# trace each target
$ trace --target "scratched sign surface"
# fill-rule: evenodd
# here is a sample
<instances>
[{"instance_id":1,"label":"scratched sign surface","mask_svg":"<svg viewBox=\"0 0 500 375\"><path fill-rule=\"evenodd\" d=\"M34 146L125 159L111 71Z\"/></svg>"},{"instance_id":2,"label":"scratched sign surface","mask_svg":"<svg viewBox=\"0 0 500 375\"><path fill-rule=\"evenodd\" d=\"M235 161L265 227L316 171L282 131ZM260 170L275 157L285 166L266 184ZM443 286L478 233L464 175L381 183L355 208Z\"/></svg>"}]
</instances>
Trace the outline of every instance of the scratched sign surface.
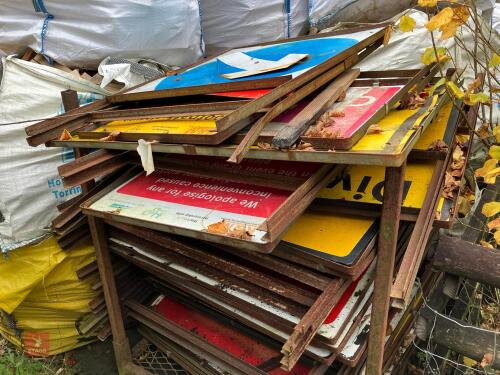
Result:
<instances>
[{"instance_id":1,"label":"scratched sign surface","mask_svg":"<svg viewBox=\"0 0 500 375\"><path fill-rule=\"evenodd\" d=\"M319 196L320 199L345 200L347 201L380 204L382 203L385 171L385 167L363 166L350 166L343 176L331 182L326 188L322 190ZM406 167L403 194L403 207L421 208L422 204L435 168L434 162L428 162L426 163L416 163L410 164Z\"/></svg>"},{"instance_id":2,"label":"scratched sign surface","mask_svg":"<svg viewBox=\"0 0 500 375\"><path fill-rule=\"evenodd\" d=\"M335 103L329 110L333 110L343 112L344 117L336 117L334 122L329 126L325 128L336 135L336 139L345 139L350 138L382 107L400 90L402 86L384 86L382 87L352 87L347 90L346 97L342 102Z\"/></svg>"},{"instance_id":3,"label":"scratched sign surface","mask_svg":"<svg viewBox=\"0 0 500 375\"><path fill-rule=\"evenodd\" d=\"M223 114L201 114L199 115L189 115L167 116L159 118L155 118L138 120L128 120L112 121L93 130L93 132L110 132L133 133L160 134L194 134L211 135L216 129L216 120L222 118Z\"/></svg>"},{"instance_id":4,"label":"scratched sign surface","mask_svg":"<svg viewBox=\"0 0 500 375\"><path fill-rule=\"evenodd\" d=\"M245 224L250 232L256 231L251 239L260 242L265 232L255 229L274 213L291 195L293 191L260 186L249 183L235 182L217 178L195 175L169 169L158 169L148 176L142 173L119 186L92 204L90 209L102 212L108 212L122 216L194 231L207 231L209 226L223 221L231 225ZM264 161L267 173L276 177L293 175L304 182L319 166L310 163L270 162ZM249 171L263 163L259 161L246 161L242 167Z\"/></svg>"}]
</instances>

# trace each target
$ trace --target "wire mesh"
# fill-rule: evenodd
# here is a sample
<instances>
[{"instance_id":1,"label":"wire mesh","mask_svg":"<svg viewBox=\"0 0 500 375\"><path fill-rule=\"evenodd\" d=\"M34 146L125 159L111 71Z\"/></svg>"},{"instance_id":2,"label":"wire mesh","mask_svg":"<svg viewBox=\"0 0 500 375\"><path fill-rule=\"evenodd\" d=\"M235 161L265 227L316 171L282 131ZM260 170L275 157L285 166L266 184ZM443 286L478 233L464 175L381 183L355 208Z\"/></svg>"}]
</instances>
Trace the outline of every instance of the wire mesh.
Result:
<instances>
[{"instance_id":1,"label":"wire mesh","mask_svg":"<svg viewBox=\"0 0 500 375\"><path fill-rule=\"evenodd\" d=\"M135 357L134 362L153 374L158 375L186 375L189 374L166 354L160 351L151 343L146 343L143 348Z\"/></svg>"}]
</instances>

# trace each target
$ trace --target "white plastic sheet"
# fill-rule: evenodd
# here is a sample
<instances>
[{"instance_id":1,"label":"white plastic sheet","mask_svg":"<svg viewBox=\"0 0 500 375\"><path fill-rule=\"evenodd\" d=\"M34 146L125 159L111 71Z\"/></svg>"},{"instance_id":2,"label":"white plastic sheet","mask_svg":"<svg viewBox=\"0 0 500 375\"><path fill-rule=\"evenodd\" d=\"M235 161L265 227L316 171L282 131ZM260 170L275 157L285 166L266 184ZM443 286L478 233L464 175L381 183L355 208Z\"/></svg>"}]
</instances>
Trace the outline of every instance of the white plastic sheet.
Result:
<instances>
[{"instance_id":1,"label":"white plastic sheet","mask_svg":"<svg viewBox=\"0 0 500 375\"><path fill-rule=\"evenodd\" d=\"M198 0L175 0L165 1L143 0L93 0L83 1L47 0L0 0L0 49L8 54L21 53L27 45L65 65L94 68L107 56L130 58L138 57L151 58L167 65L180 66L192 63L202 56L202 44Z\"/></svg>"},{"instance_id":2,"label":"white plastic sheet","mask_svg":"<svg viewBox=\"0 0 500 375\"><path fill-rule=\"evenodd\" d=\"M7 123L51 117L62 112L61 91L71 89L78 91L81 103L88 103L109 93L98 86L57 69L13 58L2 58L3 73L0 85L0 211L3 217L0 223L0 247L4 250L15 247L17 243L43 235L57 213L55 206L74 196L80 192L80 188L67 189L63 187L56 168L72 158L72 151L59 148L31 147L26 143L26 134L24 129L30 122L11 125L1 125Z\"/></svg>"}]
</instances>

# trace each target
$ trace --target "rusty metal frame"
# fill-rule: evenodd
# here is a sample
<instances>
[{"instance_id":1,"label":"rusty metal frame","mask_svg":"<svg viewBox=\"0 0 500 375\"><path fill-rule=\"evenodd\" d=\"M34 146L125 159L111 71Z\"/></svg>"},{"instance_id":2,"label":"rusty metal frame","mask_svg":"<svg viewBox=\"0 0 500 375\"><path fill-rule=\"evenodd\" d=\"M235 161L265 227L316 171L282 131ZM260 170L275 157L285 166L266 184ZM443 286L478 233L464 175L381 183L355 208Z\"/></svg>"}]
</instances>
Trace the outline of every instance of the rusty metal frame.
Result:
<instances>
[{"instance_id":1,"label":"rusty metal frame","mask_svg":"<svg viewBox=\"0 0 500 375\"><path fill-rule=\"evenodd\" d=\"M245 104L233 110L216 121L216 128L214 133L208 136L197 135L185 136L178 138L172 138L170 142L188 142L206 144L218 144L243 128L252 115L294 91L299 90L317 77L323 75L336 66L340 66L339 74L353 64L356 58L363 58L381 44L386 30L383 26L380 30L360 41L353 46L328 59L304 73L290 80L286 77L271 78L237 82L156 91L118 94L108 97L94 106L100 110L110 106L132 101L134 102L155 99L174 98L242 89L248 90L255 88L264 81L268 83L273 80L272 90L264 95ZM84 128L93 120L89 112L80 111L53 118L26 128L28 144L35 146L57 139L64 130L71 132ZM312 38L324 38L329 36L328 33L309 37ZM273 42L272 44L288 43L294 39L283 41ZM163 136L165 141L169 138L168 134ZM285 80L285 82L275 82Z\"/></svg>"},{"instance_id":2,"label":"rusty metal frame","mask_svg":"<svg viewBox=\"0 0 500 375\"><path fill-rule=\"evenodd\" d=\"M389 150L364 152L338 150L334 151L288 150L261 149L255 148L250 149L246 155L247 158L272 160L297 161L335 164L374 165L396 167L401 166L407 158L420 136L437 114L442 106L450 99L445 95L441 95L436 104L414 133L409 138L400 150ZM222 144L218 146L208 146L189 144L185 145L179 144L153 143L151 146L154 153L169 153L176 154L230 157L234 150L235 145ZM55 140L47 142L49 146L69 147L98 148L120 150L136 150L137 142L124 142L116 141L110 142L86 140Z\"/></svg>"}]
</instances>

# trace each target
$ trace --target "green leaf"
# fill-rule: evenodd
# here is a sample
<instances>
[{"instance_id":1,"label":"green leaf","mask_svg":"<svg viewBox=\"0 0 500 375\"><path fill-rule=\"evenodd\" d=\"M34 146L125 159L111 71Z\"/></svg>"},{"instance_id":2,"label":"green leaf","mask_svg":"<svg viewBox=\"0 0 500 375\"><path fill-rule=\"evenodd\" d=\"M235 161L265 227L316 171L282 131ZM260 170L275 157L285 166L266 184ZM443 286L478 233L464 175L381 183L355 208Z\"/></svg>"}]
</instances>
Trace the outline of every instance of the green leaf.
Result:
<instances>
[{"instance_id":1,"label":"green leaf","mask_svg":"<svg viewBox=\"0 0 500 375\"><path fill-rule=\"evenodd\" d=\"M483 92L479 92L481 93L469 93L465 96L464 101L467 105L473 105L479 103L486 104L490 104L490 99L489 95Z\"/></svg>"},{"instance_id":2,"label":"green leaf","mask_svg":"<svg viewBox=\"0 0 500 375\"><path fill-rule=\"evenodd\" d=\"M437 0L418 0L418 5L422 7L433 7L437 5Z\"/></svg>"},{"instance_id":3,"label":"green leaf","mask_svg":"<svg viewBox=\"0 0 500 375\"><path fill-rule=\"evenodd\" d=\"M403 15L405 16L401 17L399 25L399 29L403 32L412 32L416 24L416 22L412 17L408 15Z\"/></svg>"},{"instance_id":4,"label":"green leaf","mask_svg":"<svg viewBox=\"0 0 500 375\"><path fill-rule=\"evenodd\" d=\"M489 63L489 67L491 68L495 68L499 66L500 64L500 57L497 53L493 53L493 55Z\"/></svg>"},{"instance_id":5,"label":"green leaf","mask_svg":"<svg viewBox=\"0 0 500 375\"><path fill-rule=\"evenodd\" d=\"M435 62L444 62L450 59L450 58L447 54L446 48L444 47L440 47L436 48L436 51L435 51L433 47L428 47L424 52L421 58L422 63L426 64L424 65L429 65ZM437 58L435 53L437 51Z\"/></svg>"},{"instance_id":6,"label":"green leaf","mask_svg":"<svg viewBox=\"0 0 500 375\"><path fill-rule=\"evenodd\" d=\"M500 146L496 145L492 145L489 150L488 155L493 159L495 159L500 160Z\"/></svg>"},{"instance_id":7,"label":"green leaf","mask_svg":"<svg viewBox=\"0 0 500 375\"><path fill-rule=\"evenodd\" d=\"M446 83L447 87L451 90L452 94L459 99L463 99L465 95L465 94L454 82L450 81L449 81L447 82Z\"/></svg>"}]
</instances>

